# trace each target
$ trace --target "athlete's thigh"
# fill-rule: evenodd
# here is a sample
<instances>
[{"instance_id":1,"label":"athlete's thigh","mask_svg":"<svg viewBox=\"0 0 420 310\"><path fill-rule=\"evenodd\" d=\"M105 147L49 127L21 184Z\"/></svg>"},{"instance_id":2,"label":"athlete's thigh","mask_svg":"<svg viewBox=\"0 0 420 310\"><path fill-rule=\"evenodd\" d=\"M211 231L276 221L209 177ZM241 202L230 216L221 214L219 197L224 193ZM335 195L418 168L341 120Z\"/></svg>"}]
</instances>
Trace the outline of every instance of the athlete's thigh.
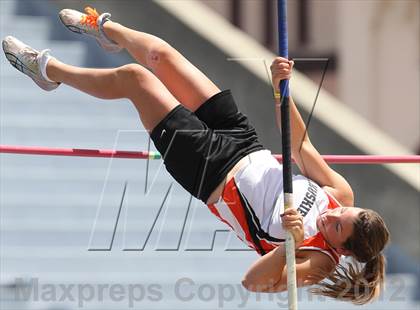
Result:
<instances>
[{"instance_id":1,"label":"athlete's thigh","mask_svg":"<svg viewBox=\"0 0 420 310\"><path fill-rule=\"evenodd\" d=\"M131 100L138 112L141 120L145 128L150 131L154 129L156 125L160 123L174 108L180 105L180 103L171 93L167 88L153 73L141 66L136 64L123 66L119 72L119 82L123 91L127 98Z\"/></svg>"},{"instance_id":2,"label":"athlete's thigh","mask_svg":"<svg viewBox=\"0 0 420 310\"><path fill-rule=\"evenodd\" d=\"M203 72L202 72L177 51L174 48L166 58L160 60L167 63L164 65L156 66L154 72L165 85L178 101L190 110L194 112L207 100L221 91Z\"/></svg>"}]
</instances>

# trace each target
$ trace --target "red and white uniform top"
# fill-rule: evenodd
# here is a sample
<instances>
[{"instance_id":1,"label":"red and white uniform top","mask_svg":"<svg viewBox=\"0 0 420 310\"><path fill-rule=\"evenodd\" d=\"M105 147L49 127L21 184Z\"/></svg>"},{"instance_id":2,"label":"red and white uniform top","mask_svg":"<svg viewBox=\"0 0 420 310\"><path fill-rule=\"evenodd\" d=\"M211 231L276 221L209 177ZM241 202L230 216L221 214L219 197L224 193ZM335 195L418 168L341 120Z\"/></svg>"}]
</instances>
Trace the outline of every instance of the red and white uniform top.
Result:
<instances>
[{"instance_id":1,"label":"red and white uniform top","mask_svg":"<svg viewBox=\"0 0 420 310\"><path fill-rule=\"evenodd\" d=\"M271 154L270 150L261 150L248 155L250 163L239 170L235 175L225 186L221 199L215 204L208 205L211 212L224 222L237 234L238 238L262 255L266 254L285 241L286 233L282 226L282 219L279 215L284 212L282 174L282 166ZM340 205L333 198L313 181L301 175L294 175L293 180L293 199L294 207L300 212L304 219L304 240L299 249L321 251L330 257L335 263L339 263L339 256L333 249L329 247L316 225L317 216L328 208L334 209Z\"/></svg>"}]
</instances>

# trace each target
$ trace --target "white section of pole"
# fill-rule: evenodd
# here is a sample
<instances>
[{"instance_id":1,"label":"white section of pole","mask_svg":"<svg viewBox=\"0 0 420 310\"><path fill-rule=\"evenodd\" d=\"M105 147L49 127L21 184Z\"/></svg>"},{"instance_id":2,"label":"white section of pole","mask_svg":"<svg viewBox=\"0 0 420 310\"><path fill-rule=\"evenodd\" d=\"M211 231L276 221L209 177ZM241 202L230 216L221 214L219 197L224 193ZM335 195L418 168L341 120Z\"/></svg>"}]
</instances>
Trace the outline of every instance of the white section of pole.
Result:
<instances>
[{"instance_id":1,"label":"white section of pole","mask_svg":"<svg viewBox=\"0 0 420 310\"><path fill-rule=\"evenodd\" d=\"M297 310L297 289L296 272L295 249L295 241L293 235L288 231L286 239L286 254L287 276L288 302L289 310ZM290 207L293 207L293 194L289 193L284 193L284 200L285 204L284 206L285 210Z\"/></svg>"}]
</instances>

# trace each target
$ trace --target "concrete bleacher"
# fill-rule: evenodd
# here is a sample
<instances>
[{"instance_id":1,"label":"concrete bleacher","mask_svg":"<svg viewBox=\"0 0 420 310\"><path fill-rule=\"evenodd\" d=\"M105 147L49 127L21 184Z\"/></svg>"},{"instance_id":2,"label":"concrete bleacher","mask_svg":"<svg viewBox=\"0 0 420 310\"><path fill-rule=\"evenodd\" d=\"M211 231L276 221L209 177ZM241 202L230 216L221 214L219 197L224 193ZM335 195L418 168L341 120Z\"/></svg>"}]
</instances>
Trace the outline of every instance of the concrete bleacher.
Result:
<instances>
[{"instance_id":1,"label":"concrete bleacher","mask_svg":"<svg viewBox=\"0 0 420 310\"><path fill-rule=\"evenodd\" d=\"M132 160L53 157L0 154L0 309L80 309L80 299L59 301L61 294L60 285L88 285L97 289L100 285L120 284L125 290L130 284L145 288L145 294L134 301L133 309L276 309L285 307L287 294L250 294L241 287L242 276L258 255L248 250L230 233L218 232L211 251L215 230L225 231L226 227L212 216L202 203L190 197L163 169L161 161L138 161ZM4 56L0 58L0 144L38 146L142 150L153 149L133 107L125 100L104 101L90 97L63 85L51 93L43 92L30 80L8 64ZM92 54L95 50L94 44L87 45L74 34L74 40L57 40L59 29L50 30L51 17L21 15L24 1L2 0L0 4L1 36L13 35L38 49L50 48L54 56L73 65L94 66L104 56L100 49L97 60ZM398 274L389 278L387 291L379 301L361 309L418 309L419 305L411 300L416 281L411 275ZM34 278L39 279L39 284L50 284L57 288L57 298L23 301L16 297L16 292L23 292ZM357 309L350 305L307 295L306 290L300 290L300 309ZM118 301L96 296L82 304L84 309L126 309L130 307L127 296ZM101 65L106 66L131 61L126 55L114 56L118 58ZM177 292L181 279L190 279L183 282L181 291ZM77 289L73 288L73 296L77 298ZM151 191L145 193L145 186ZM47 6L47 2L37 1Z\"/></svg>"}]
</instances>

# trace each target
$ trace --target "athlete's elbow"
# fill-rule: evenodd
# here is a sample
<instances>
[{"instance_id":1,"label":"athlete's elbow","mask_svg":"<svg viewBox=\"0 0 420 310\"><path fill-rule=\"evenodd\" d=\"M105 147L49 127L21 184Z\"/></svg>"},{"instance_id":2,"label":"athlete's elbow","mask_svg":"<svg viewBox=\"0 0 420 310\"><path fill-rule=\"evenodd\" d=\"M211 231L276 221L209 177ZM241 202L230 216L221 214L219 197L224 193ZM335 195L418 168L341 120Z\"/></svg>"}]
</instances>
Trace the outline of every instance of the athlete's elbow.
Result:
<instances>
[{"instance_id":1,"label":"athlete's elbow","mask_svg":"<svg viewBox=\"0 0 420 310\"><path fill-rule=\"evenodd\" d=\"M253 281L246 277L241 282L243 287L247 290L251 292L261 292L261 287Z\"/></svg>"},{"instance_id":2,"label":"athlete's elbow","mask_svg":"<svg viewBox=\"0 0 420 310\"><path fill-rule=\"evenodd\" d=\"M242 286L247 290L250 290L250 283L245 279L244 278L241 282Z\"/></svg>"},{"instance_id":3,"label":"athlete's elbow","mask_svg":"<svg viewBox=\"0 0 420 310\"><path fill-rule=\"evenodd\" d=\"M242 286L247 290L251 292L273 292L273 290L278 286L276 285L270 284L251 281L249 279L245 278L244 278L241 283L242 283Z\"/></svg>"},{"instance_id":4,"label":"athlete's elbow","mask_svg":"<svg viewBox=\"0 0 420 310\"><path fill-rule=\"evenodd\" d=\"M261 292L265 291L260 287L262 286L258 285L252 283L245 280L242 280L242 285L247 291L254 292Z\"/></svg>"}]
</instances>

